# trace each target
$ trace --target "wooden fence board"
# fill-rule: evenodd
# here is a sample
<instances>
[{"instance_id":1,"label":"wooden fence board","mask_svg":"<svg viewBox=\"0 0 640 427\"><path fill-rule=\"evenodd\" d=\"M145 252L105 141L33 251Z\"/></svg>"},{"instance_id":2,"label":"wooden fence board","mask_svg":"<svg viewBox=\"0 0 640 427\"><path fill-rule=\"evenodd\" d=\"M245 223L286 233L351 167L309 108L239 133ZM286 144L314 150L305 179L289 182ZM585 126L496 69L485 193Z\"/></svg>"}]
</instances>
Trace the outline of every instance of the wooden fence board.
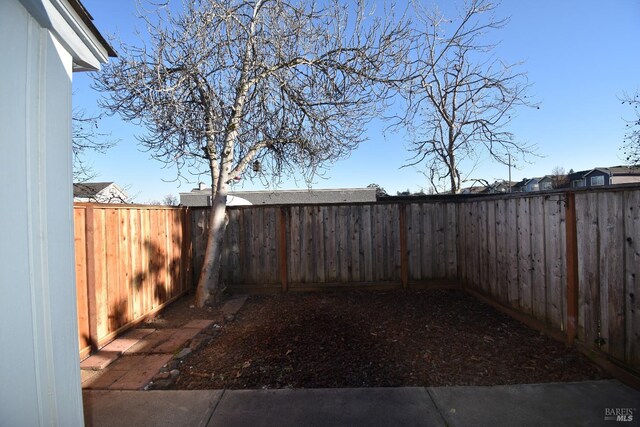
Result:
<instances>
[{"instance_id":1,"label":"wooden fence board","mask_svg":"<svg viewBox=\"0 0 640 427\"><path fill-rule=\"evenodd\" d=\"M625 234L624 238L625 250L625 278L624 282L625 288L625 362L631 366L640 367L640 191L624 192L624 208Z\"/></svg>"},{"instance_id":2,"label":"wooden fence board","mask_svg":"<svg viewBox=\"0 0 640 427\"><path fill-rule=\"evenodd\" d=\"M324 229L324 233L326 237L325 244L325 280L334 283L340 282L341 278L341 269L343 264L350 262L346 258L352 255L345 251L345 241L349 236L342 236L349 232L343 229L339 211L336 206L327 206L324 216L325 220Z\"/></svg>"},{"instance_id":3,"label":"wooden fence board","mask_svg":"<svg viewBox=\"0 0 640 427\"><path fill-rule=\"evenodd\" d=\"M520 306L525 314L531 314L532 306L532 260L531 237L532 233L531 228L531 218L529 202L529 198L521 198L517 199L518 205L518 261L520 292Z\"/></svg>"},{"instance_id":4,"label":"wooden fence board","mask_svg":"<svg viewBox=\"0 0 640 427\"><path fill-rule=\"evenodd\" d=\"M566 289L562 281L564 273L561 260L565 248L562 244L562 237L564 234L564 230L560 230L560 201L553 199L545 199L543 207L543 212L545 228L542 238L544 239L545 256L542 261L545 270L546 286L545 296L546 316L546 321L558 329L563 329L562 306L564 300L562 296Z\"/></svg>"},{"instance_id":5,"label":"wooden fence board","mask_svg":"<svg viewBox=\"0 0 640 427\"><path fill-rule=\"evenodd\" d=\"M516 259L517 254L508 252L509 243L508 228L508 200L498 200L496 206L496 215L499 230L496 236L496 243L497 259L496 263L497 275L500 280L500 290L499 294L501 303L508 307L509 305L509 270L510 258Z\"/></svg>"},{"instance_id":6,"label":"wooden fence board","mask_svg":"<svg viewBox=\"0 0 640 427\"><path fill-rule=\"evenodd\" d=\"M623 193L601 193L599 204L599 224L601 247L600 259L601 313L603 335L606 341L604 350L618 360L624 360L625 344L625 325L624 316L625 312L624 279L624 222Z\"/></svg>"},{"instance_id":7,"label":"wooden fence board","mask_svg":"<svg viewBox=\"0 0 640 427\"><path fill-rule=\"evenodd\" d=\"M600 249L598 227L598 217L597 194L589 193L576 194L576 215L578 244L579 288L579 326L578 331L579 337L586 345L591 346L597 341L600 324L599 315L600 311L599 272L599 261L598 256Z\"/></svg>"},{"instance_id":8,"label":"wooden fence board","mask_svg":"<svg viewBox=\"0 0 640 427\"><path fill-rule=\"evenodd\" d=\"M490 294L491 290L491 286L489 274L489 261L488 256L489 252L488 243L489 238L488 229L488 210L487 203L479 203L480 209L479 215L477 217L479 225L479 233L478 250L480 254L479 260L480 278L480 286L484 294Z\"/></svg>"},{"instance_id":9,"label":"wooden fence board","mask_svg":"<svg viewBox=\"0 0 640 427\"><path fill-rule=\"evenodd\" d=\"M90 351L92 342L89 318L89 302L88 298L86 250L86 214L85 209L74 209L74 232L75 262L76 286L79 350L81 355L86 355Z\"/></svg>"},{"instance_id":10,"label":"wooden fence board","mask_svg":"<svg viewBox=\"0 0 640 427\"><path fill-rule=\"evenodd\" d=\"M499 291L498 293L499 281L496 273L496 261L497 257L496 246L497 229L496 218L496 212L495 201L485 203L486 213L486 241L485 239L486 254L485 263L487 264L486 269L486 276L487 290L489 294L494 296L499 299Z\"/></svg>"},{"instance_id":11,"label":"wooden fence board","mask_svg":"<svg viewBox=\"0 0 640 427\"><path fill-rule=\"evenodd\" d=\"M474 211L474 204L470 203L464 205L467 207L467 213L465 221L466 227L466 241L467 243L464 252L466 259L467 272L464 284L470 284L470 287L477 289L478 286L476 276L478 272L477 265L477 258L478 254L476 248L477 237L476 230L476 223Z\"/></svg>"},{"instance_id":12,"label":"wooden fence board","mask_svg":"<svg viewBox=\"0 0 640 427\"><path fill-rule=\"evenodd\" d=\"M446 256L446 266L445 277L450 280L457 280L458 260L458 255L457 240L459 235L458 226L457 206L452 203L446 203L446 213L445 236L446 248L445 252Z\"/></svg>"},{"instance_id":13,"label":"wooden fence board","mask_svg":"<svg viewBox=\"0 0 640 427\"><path fill-rule=\"evenodd\" d=\"M470 218L471 232L471 243L470 247L471 273L473 288L478 291L482 290L481 281L481 270L480 266L481 256L481 247L482 237L480 231L480 216L479 203L475 202L471 204L471 214Z\"/></svg>"},{"instance_id":14,"label":"wooden fence board","mask_svg":"<svg viewBox=\"0 0 640 427\"><path fill-rule=\"evenodd\" d=\"M402 281L401 273L402 255L401 251L400 234L400 207L397 205L388 205L388 209L391 211L390 220L388 225L390 230L388 243L392 249L390 257L392 272L392 281Z\"/></svg>"},{"instance_id":15,"label":"wooden fence board","mask_svg":"<svg viewBox=\"0 0 640 427\"><path fill-rule=\"evenodd\" d=\"M291 283L301 283L302 279L300 259L301 257L300 253L301 237L300 227L301 217L301 207L292 207L291 224L291 257L292 261L290 265L291 275Z\"/></svg>"},{"instance_id":16,"label":"wooden fence board","mask_svg":"<svg viewBox=\"0 0 640 427\"><path fill-rule=\"evenodd\" d=\"M421 209L423 217L423 222L424 226L422 236L424 240L423 247L427 247L427 251L422 254L422 259L424 267L421 280L426 280L430 278L444 278L446 267L444 258L446 255L445 251L444 230L444 214L443 210L444 204L423 204Z\"/></svg>"},{"instance_id":17,"label":"wooden fence board","mask_svg":"<svg viewBox=\"0 0 640 427\"><path fill-rule=\"evenodd\" d=\"M546 322L547 318L546 313L546 293L545 242L544 237L545 229L544 202L544 198L530 198L532 231L531 236L532 258L532 311L534 316Z\"/></svg>"},{"instance_id":18,"label":"wooden fence board","mask_svg":"<svg viewBox=\"0 0 640 427\"><path fill-rule=\"evenodd\" d=\"M416 204L411 204L407 206L407 221L408 225L407 236L407 240L409 255L409 280L415 280L421 277L421 228L419 220L419 212L418 214L419 206Z\"/></svg>"},{"instance_id":19,"label":"wooden fence board","mask_svg":"<svg viewBox=\"0 0 640 427\"><path fill-rule=\"evenodd\" d=\"M518 228L517 199L508 199L506 202L506 250L506 268L508 272L507 277L508 288L507 293L508 306L517 309L520 307L520 296L519 275L518 262L519 258L518 249Z\"/></svg>"},{"instance_id":20,"label":"wooden fence board","mask_svg":"<svg viewBox=\"0 0 640 427\"><path fill-rule=\"evenodd\" d=\"M463 283L468 280L467 271L467 260L466 247L468 243L466 215L468 204L453 205L456 209L457 236L456 241L456 252L457 280Z\"/></svg>"}]
</instances>

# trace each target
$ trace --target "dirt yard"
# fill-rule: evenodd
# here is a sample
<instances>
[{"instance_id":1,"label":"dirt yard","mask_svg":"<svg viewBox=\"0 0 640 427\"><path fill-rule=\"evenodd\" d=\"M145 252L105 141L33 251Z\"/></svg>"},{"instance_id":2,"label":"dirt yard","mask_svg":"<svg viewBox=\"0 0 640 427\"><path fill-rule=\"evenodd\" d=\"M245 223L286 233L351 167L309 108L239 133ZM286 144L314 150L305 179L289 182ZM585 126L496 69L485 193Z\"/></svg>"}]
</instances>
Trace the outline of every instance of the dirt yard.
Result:
<instances>
[{"instance_id":1,"label":"dirt yard","mask_svg":"<svg viewBox=\"0 0 640 427\"><path fill-rule=\"evenodd\" d=\"M437 290L413 292L350 292L251 296L233 321L225 324L220 333L208 346L186 358L173 388L182 389L304 388L481 385L577 381L603 378L607 376L581 354L513 320L462 292ZM187 300L179 302L164 315L168 323L173 316L191 318L217 314L190 308Z\"/></svg>"}]
</instances>

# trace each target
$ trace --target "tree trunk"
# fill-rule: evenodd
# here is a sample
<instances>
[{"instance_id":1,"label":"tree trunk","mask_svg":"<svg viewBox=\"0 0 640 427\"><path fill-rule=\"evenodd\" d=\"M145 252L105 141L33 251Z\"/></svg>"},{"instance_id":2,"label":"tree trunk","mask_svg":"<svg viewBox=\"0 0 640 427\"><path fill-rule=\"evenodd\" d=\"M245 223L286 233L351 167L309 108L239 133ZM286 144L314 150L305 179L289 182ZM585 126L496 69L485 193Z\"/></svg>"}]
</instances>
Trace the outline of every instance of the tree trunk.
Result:
<instances>
[{"instance_id":1,"label":"tree trunk","mask_svg":"<svg viewBox=\"0 0 640 427\"><path fill-rule=\"evenodd\" d=\"M227 226L226 213L227 183L222 183L216 192L212 186L213 200L209 220L209 226L206 249L202 267L196 291L196 305L201 308L206 304L214 304L218 303L222 292L220 280L221 255L225 231Z\"/></svg>"}]
</instances>

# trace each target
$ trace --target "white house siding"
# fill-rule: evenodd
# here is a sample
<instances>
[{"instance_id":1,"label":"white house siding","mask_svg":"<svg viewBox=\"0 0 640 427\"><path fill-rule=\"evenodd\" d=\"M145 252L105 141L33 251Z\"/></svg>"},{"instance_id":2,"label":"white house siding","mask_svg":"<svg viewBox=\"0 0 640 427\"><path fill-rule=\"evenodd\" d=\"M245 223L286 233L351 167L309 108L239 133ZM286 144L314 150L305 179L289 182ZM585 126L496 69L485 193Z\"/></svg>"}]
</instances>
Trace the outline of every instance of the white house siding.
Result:
<instances>
[{"instance_id":1,"label":"white house siding","mask_svg":"<svg viewBox=\"0 0 640 427\"><path fill-rule=\"evenodd\" d=\"M0 211L0 292L0 362L0 426L83 426L82 401L78 354L73 235L71 141L71 75L74 61L79 52L69 52L69 46L78 43L78 38L59 16L51 16L62 3L56 1L56 9L47 1L25 0L29 11L18 0L0 0L0 56L2 63L0 78L0 178L3 183L0 192L4 205ZM52 32L46 26L59 28Z\"/></svg>"},{"instance_id":2,"label":"white house siding","mask_svg":"<svg viewBox=\"0 0 640 427\"><path fill-rule=\"evenodd\" d=\"M640 183L640 176L633 176L628 175L626 176L622 175L620 176L612 176L611 179L611 184L623 184L636 183Z\"/></svg>"}]
</instances>

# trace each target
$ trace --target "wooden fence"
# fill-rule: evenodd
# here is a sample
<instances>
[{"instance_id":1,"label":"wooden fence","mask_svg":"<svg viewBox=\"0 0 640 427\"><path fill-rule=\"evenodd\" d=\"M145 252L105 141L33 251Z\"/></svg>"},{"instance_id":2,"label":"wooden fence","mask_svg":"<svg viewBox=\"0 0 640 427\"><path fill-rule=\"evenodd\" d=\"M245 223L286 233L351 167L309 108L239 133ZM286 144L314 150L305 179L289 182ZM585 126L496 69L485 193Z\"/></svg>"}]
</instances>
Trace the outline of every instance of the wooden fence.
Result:
<instances>
[{"instance_id":1,"label":"wooden fence","mask_svg":"<svg viewBox=\"0 0 640 427\"><path fill-rule=\"evenodd\" d=\"M495 305L499 305L534 326L570 343L576 342L588 355L614 363L608 367L615 371L620 365L640 376L640 191L638 187L619 188L526 196L493 198L462 203L458 205L459 245L459 279L467 290Z\"/></svg>"},{"instance_id":2,"label":"wooden fence","mask_svg":"<svg viewBox=\"0 0 640 427\"><path fill-rule=\"evenodd\" d=\"M640 375L640 188L636 187L469 198L440 199L417 202L231 207L223 252L222 279L231 292L306 290L341 288L377 288L433 286L458 286L537 328L569 343L576 342L583 350ZM77 204L74 210L80 351L84 355L189 289L200 270L206 241L208 209L196 209Z\"/></svg>"},{"instance_id":3,"label":"wooden fence","mask_svg":"<svg viewBox=\"0 0 640 427\"><path fill-rule=\"evenodd\" d=\"M499 198L461 203L458 207L459 241L459 278L466 288L490 297L494 301L536 319L552 329L565 331L567 322L566 301L566 247L565 228L566 218L564 194L557 193L544 196Z\"/></svg>"},{"instance_id":4,"label":"wooden fence","mask_svg":"<svg viewBox=\"0 0 640 427\"><path fill-rule=\"evenodd\" d=\"M158 310L188 290L191 284L191 275L189 213L187 209L123 205L108 205L77 203L74 207L77 303L79 331L80 354L83 358L93 349L98 348L126 329Z\"/></svg>"},{"instance_id":5,"label":"wooden fence","mask_svg":"<svg viewBox=\"0 0 640 427\"><path fill-rule=\"evenodd\" d=\"M577 335L580 341L590 347L598 348L615 360L640 372L640 190L621 190L616 191L577 193L575 198L577 233L577 248L578 292L576 305L578 310L578 328Z\"/></svg>"},{"instance_id":6,"label":"wooden fence","mask_svg":"<svg viewBox=\"0 0 640 427\"><path fill-rule=\"evenodd\" d=\"M222 278L231 291L264 291L321 289L337 287L379 288L458 284L467 291L533 326L569 343L576 342L583 350L640 374L640 190L637 186L572 192L554 192L416 202L243 207L230 208L223 257ZM207 226L207 209L194 209L193 213L194 271L199 271L202 262Z\"/></svg>"},{"instance_id":7,"label":"wooden fence","mask_svg":"<svg viewBox=\"0 0 640 427\"><path fill-rule=\"evenodd\" d=\"M451 283L456 280L456 206L452 203L406 204L359 203L361 204L245 207L229 208L229 222L226 233L221 275L225 284L234 291L306 290L335 287L369 287L384 288L400 286ZM208 225L208 209L194 209L193 213L194 271L199 271L203 261Z\"/></svg>"}]
</instances>

